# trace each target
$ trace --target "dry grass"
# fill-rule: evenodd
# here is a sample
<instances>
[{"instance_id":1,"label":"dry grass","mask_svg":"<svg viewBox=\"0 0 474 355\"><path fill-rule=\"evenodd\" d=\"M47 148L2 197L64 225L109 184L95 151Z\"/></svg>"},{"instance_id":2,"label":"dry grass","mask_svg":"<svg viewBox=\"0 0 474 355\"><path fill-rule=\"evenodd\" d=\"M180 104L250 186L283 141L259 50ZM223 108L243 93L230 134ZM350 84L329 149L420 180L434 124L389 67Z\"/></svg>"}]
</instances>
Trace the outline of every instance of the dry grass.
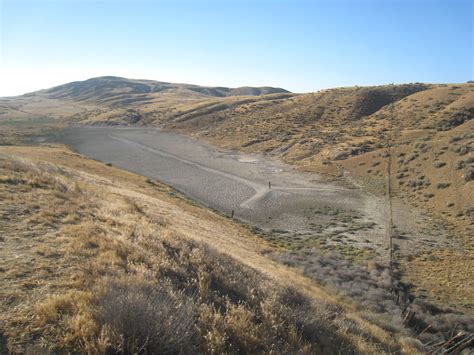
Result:
<instances>
[{"instance_id":1,"label":"dry grass","mask_svg":"<svg viewBox=\"0 0 474 355\"><path fill-rule=\"evenodd\" d=\"M396 253L403 267L403 276L414 288L416 295L423 299L427 299L443 307L453 307L472 315L474 307L471 295L473 291L472 278L472 271L474 267L474 246L472 236L472 204L474 200L474 194L471 180L465 178L472 167L472 151L474 121L471 120L449 130L441 131L430 129L409 129L402 131L399 140L392 149L392 190L396 200L396 213L394 223L405 231L401 237L394 242L401 247ZM376 193L382 194L386 189L388 159L383 149L352 158L340 163L359 181ZM376 159L381 159L383 165L378 174L367 170L367 165ZM416 217L418 212L424 214L423 221ZM400 209L407 209L411 213L402 213ZM432 222L422 222L427 219ZM419 244L414 248L415 243Z\"/></svg>"},{"instance_id":2,"label":"dry grass","mask_svg":"<svg viewBox=\"0 0 474 355\"><path fill-rule=\"evenodd\" d=\"M447 85L408 84L365 88L341 88L303 95L278 94L259 97L203 97L202 93L178 91L154 93L145 100L140 96L121 93L104 101L80 98L60 100L42 95L0 101L2 119L23 120L38 116L88 123L95 122L138 124L159 124L204 138L221 147L271 154L308 171L316 171L344 181L343 172L349 172L351 180L374 194L383 195L387 189L387 142L392 139L392 166L397 228L408 230L408 235L401 234L396 242L398 256L405 280L415 285L417 295L443 306L453 306L472 313L472 286L470 282L473 256L472 234L473 168L472 143L474 97L473 84ZM159 184L148 184L134 176L99 164L82 164L75 153L65 152L48 157L42 151L30 151L27 155L82 171L76 177L102 187L107 186L114 196L126 196L125 202L110 197L98 199L97 219L102 225L99 233L114 235L125 240L135 233L149 233L158 225L173 235L183 236L199 244L206 243L229 254L240 263L280 280L284 285L287 272L254 252L273 248L255 240L246 232L208 212L190 210L180 199L159 195L160 202L167 198L167 206L156 207L156 197L150 198L157 191L167 192L168 188ZM84 211L77 213L72 206L53 199L60 207L60 215L32 204L31 211L15 211L20 216L26 215L34 233L51 232L59 225L81 231ZM41 190L42 179L35 181L30 177L14 177L0 172L2 185ZM202 269L195 277L199 286L195 296L201 303L208 299L213 282ZM33 248L39 256L57 261L61 255L55 243L47 241ZM74 249L83 257L93 258L97 250L97 240L82 236L84 243L76 243ZM292 274L302 289L331 303L338 302L332 294L314 288L298 275ZM142 230L114 219L118 214L125 218L143 214L152 204L155 208L139 221L147 227ZM13 144L24 139L20 131L0 130L0 143ZM126 261L115 253L116 244L111 250L104 250L101 257L114 265L121 265ZM224 339L210 334L215 350L225 343ZM95 235L97 224L95 219L87 228ZM105 330L100 332L103 342L111 337ZM313 261L305 257L299 268ZM189 214L177 221L183 209ZM83 203L85 212L90 202L89 198ZM117 205L130 213L117 212ZM430 216L427 221L417 215ZM37 283L27 281L28 288ZM96 260L98 268L106 267ZM26 230L26 224L16 230ZM457 265L453 273L451 265Z\"/></svg>"},{"instance_id":3,"label":"dry grass","mask_svg":"<svg viewBox=\"0 0 474 355\"><path fill-rule=\"evenodd\" d=\"M371 121L371 116L384 106L416 92L430 87L422 84L409 84L405 85L373 87L339 88L313 93L264 101L257 101L234 106L209 114L204 113L190 119L169 122L168 125L202 137L220 146L254 152L263 152L278 156L287 162L312 170L315 164L319 169L324 168L323 161L330 160L340 160L352 155L357 155L377 148L381 144L379 136L387 126L382 122Z\"/></svg>"},{"instance_id":4,"label":"dry grass","mask_svg":"<svg viewBox=\"0 0 474 355\"><path fill-rule=\"evenodd\" d=\"M12 352L36 351L43 352L174 352L231 353L304 352L309 353L414 351L413 347L391 337L389 332L362 320L350 304L342 301L302 277L262 256L257 252L269 247L249 233L247 229L202 208L190 205L183 198L169 196L167 186L146 183L144 178L86 159L60 148L36 147L5 147L0 149L0 185L1 277L0 330L5 347ZM404 339L405 335L397 331L396 339Z\"/></svg>"}]
</instances>

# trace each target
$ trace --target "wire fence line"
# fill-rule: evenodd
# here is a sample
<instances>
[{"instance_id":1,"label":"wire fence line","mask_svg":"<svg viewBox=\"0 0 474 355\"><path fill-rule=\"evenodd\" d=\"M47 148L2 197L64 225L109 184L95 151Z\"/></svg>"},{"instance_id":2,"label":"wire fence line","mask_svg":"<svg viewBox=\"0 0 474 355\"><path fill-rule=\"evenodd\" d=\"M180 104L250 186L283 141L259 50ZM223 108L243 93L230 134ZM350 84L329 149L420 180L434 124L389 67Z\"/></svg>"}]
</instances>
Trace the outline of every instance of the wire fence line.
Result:
<instances>
[{"instance_id":1,"label":"wire fence line","mask_svg":"<svg viewBox=\"0 0 474 355\"><path fill-rule=\"evenodd\" d=\"M393 200L395 196L393 185L393 161L394 148L400 137L400 133L403 128L400 120L395 119L395 114L394 105L390 104L388 108L392 125L391 133L386 141L387 169L387 180L386 193L388 205L388 224L386 232L389 245L389 267L391 288L391 292L396 295L396 303L399 307L403 325L411 329L418 338L432 328L432 324L427 324L413 309L412 304L415 298L410 292L410 285L406 284L401 281L401 274L398 267L399 264L395 254L394 235L396 231L394 223ZM474 345L474 334L461 331L456 333L457 323L446 337L446 340L442 340L438 342L423 344L427 349L427 354L449 354L458 353L465 349L471 349Z\"/></svg>"}]
</instances>

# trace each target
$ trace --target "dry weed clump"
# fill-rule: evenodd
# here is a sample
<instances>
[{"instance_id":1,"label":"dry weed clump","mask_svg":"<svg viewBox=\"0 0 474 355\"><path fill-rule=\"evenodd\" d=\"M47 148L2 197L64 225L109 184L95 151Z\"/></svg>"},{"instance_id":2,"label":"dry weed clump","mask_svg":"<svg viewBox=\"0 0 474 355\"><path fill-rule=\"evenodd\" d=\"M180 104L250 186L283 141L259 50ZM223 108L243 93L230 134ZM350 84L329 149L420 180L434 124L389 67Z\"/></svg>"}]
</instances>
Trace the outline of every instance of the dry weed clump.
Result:
<instances>
[{"instance_id":1,"label":"dry weed clump","mask_svg":"<svg viewBox=\"0 0 474 355\"><path fill-rule=\"evenodd\" d=\"M392 326L401 326L401 321L397 316L399 309L395 304L396 297L389 292L391 285L391 281L388 268L374 262L370 262L370 267L366 268L342 258L335 254L319 255L316 252L302 259L298 257L297 253L286 252L275 255L274 257L285 264L292 266L299 266L304 268L304 274L322 283L337 289L339 293L349 298L356 300L360 306L374 312L383 314L390 317Z\"/></svg>"},{"instance_id":2,"label":"dry weed clump","mask_svg":"<svg viewBox=\"0 0 474 355\"><path fill-rule=\"evenodd\" d=\"M197 331L195 326L197 313L196 304L193 299L165 284L156 284L134 277L125 277L120 279L106 279L95 291L94 305L96 309L96 323L107 333L109 344L109 349L113 349L118 352L133 353L191 353L196 351L198 342Z\"/></svg>"}]
</instances>

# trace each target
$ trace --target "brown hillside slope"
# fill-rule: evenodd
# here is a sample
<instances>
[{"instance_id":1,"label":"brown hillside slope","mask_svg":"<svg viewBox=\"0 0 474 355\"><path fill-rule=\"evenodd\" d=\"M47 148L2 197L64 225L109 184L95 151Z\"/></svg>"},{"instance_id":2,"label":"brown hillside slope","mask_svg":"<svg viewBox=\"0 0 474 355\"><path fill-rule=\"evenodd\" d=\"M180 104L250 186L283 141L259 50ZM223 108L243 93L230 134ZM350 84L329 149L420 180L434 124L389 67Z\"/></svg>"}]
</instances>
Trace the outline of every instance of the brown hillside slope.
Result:
<instances>
[{"instance_id":1,"label":"brown hillside slope","mask_svg":"<svg viewBox=\"0 0 474 355\"><path fill-rule=\"evenodd\" d=\"M418 91L427 89L428 86L421 84L409 84L380 87L348 88L332 89L310 94L304 94L278 100L248 103L189 119L178 119L166 124L171 127L183 129L188 132L202 136L218 144L231 148L242 148L248 151L263 151L277 155L291 162L304 163L306 158L320 154L324 155L323 149L330 146L337 150L337 144L352 136L364 138L364 132L359 130L366 118L384 106Z\"/></svg>"},{"instance_id":2,"label":"brown hillside slope","mask_svg":"<svg viewBox=\"0 0 474 355\"><path fill-rule=\"evenodd\" d=\"M249 100L257 100L261 96L266 96L271 94L282 95L292 95L287 91L280 88L266 87L244 87L238 88L216 87L209 87L187 84L179 84L146 80L128 79L110 76L94 78L83 81L74 82L16 97L0 98L0 120L15 120L52 119L66 121L90 123L106 121L110 123L143 124L149 123L153 120L167 118L198 107L213 105L223 102L232 103L236 99L245 97Z\"/></svg>"},{"instance_id":3,"label":"brown hillside slope","mask_svg":"<svg viewBox=\"0 0 474 355\"><path fill-rule=\"evenodd\" d=\"M449 190L451 198L460 198L450 213L464 218L467 223L470 205L469 182L472 178L472 119L474 115L474 84L442 85L429 87L422 85L391 86L368 88L348 88L327 90L320 93L302 95L269 102L248 103L208 114L166 123L167 127L180 129L190 134L202 137L222 147L253 152L264 152L278 157L289 163L297 165L306 170L339 174L337 166L350 167L344 160L359 155L362 160L372 158L371 153L364 158L364 154L386 148L391 144L400 150L393 170L397 175L417 164L419 176L424 174L431 182L430 190L444 183L451 183L450 188L439 192L435 198L418 198L422 188L415 194L411 193L412 182L400 189L400 194L417 204L428 202L429 209L439 214L445 213L449 216L446 205L435 202L444 197ZM379 174L383 184L385 171L379 168L372 169L366 165L364 174L359 168L358 176ZM415 157L420 151L425 155L420 160ZM385 189L382 185L378 192L384 193ZM423 191L429 194L433 191Z\"/></svg>"},{"instance_id":4,"label":"brown hillside slope","mask_svg":"<svg viewBox=\"0 0 474 355\"><path fill-rule=\"evenodd\" d=\"M211 113L167 123L170 127L183 129L187 132L201 136L224 147L265 152L276 155L287 161L301 165L309 165L323 159L339 160L352 155L357 155L384 146L393 129L399 129L398 125L412 129L445 129L458 125L472 117L474 84L465 84L457 86L429 86L420 84L360 88L350 88L332 89L312 94L305 94L274 101L247 103Z\"/></svg>"},{"instance_id":5,"label":"brown hillside slope","mask_svg":"<svg viewBox=\"0 0 474 355\"><path fill-rule=\"evenodd\" d=\"M406 275L414 285L424 284L423 291L443 305L472 308L472 297L473 229L473 152L474 83L449 85L414 84L330 89L310 94L277 93L259 96L235 96L219 97L186 89L171 89L149 94L132 88L90 87L77 98L73 92L61 89L69 94L59 98L46 97L44 93L35 93L30 96L0 100L0 120L18 120L36 118L91 124L127 124L131 125L152 124L174 129L208 140L221 147L269 154L305 170L326 173L329 178L337 178L345 183L362 185L372 192L381 195L387 193L389 146L391 155L391 184L394 199L426 212L433 223L429 227L421 226L428 233L453 240L453 248L449 250L441 249L439 245L428 245L433 253L423 254L412 260L401 259L402 264L415 266ZM403 238L420 238L412 232L414 220L408 212L395 208L395 224L409 234ZM440 271L438 265L450 265L459 260L464 262L453 270L447 266ZM441 282L426 282L432 274L440 277ZM409 247L400 237L397 242L401 249ZM152 95L152 100L142 100L142 95ZM94 91L101 98L94 101ZM424 271L418 274L418 266ZM449 294L453 289L455 296Z\"/></svg>"},{"instance_id":6,"label":"brown hillside slope","mask_svg":"<svg viewBox=\"0 0 474 355\"><path fill-rule=\"evenodd\" d=\"M0 147L0 257L0 350L15 352L35 351L56 353L122 351L135 352L142 348L151 353L170 351L215 353L240 351L248 353L271 352L289 353L300 350L310 353L360 352L367 353L412 353L417 351L401 331L387 325L387 331L362 319L353 306L289 269L262 256L262 252L271 247L250 233L248 229L210 211L190 203L165 186L85 158L60 147ZM374 317L365 311L365 316Z\"/></svg>"},{"instance_id":7,"label":"brown hillside slope","mask_svg":"<svg viewBox=\"0 0 474 355\"><path fill-rule=\"evenodd\" d=\"M458 242L458 247L446 250L432 244L430 253L424 253L413 259L399 259L409 271L404 276L437 303L462 306L473 294L472 271L474 267L473 222L474 194L473 186L474 162L473 146L474 140L474 83L456 85L440 85L428 87L418 87L418 91L401 99L402 94L392 95L395 101L381 107L385 102L379 98L392 90L397 93L397 87L332 89L321 93L297 96L267 105L248 104L187 121L171 122L169 126L206 139L222 147L253 152L263 152L280 158L305 170L323 172L342 178L348 175L374 193L382 195L387 193L389 146L392 160L391 178L394 197L427 212L434 220L439 229L430 229L431 234L443 233ZM395 224L410 232L410 215L396 209ZM400 238L396 244L403 250L403 242ZM406 235L402 238L418 238L414 235ZM408 90L416 91L412 86Z\"/></svg>"}]
</instances>

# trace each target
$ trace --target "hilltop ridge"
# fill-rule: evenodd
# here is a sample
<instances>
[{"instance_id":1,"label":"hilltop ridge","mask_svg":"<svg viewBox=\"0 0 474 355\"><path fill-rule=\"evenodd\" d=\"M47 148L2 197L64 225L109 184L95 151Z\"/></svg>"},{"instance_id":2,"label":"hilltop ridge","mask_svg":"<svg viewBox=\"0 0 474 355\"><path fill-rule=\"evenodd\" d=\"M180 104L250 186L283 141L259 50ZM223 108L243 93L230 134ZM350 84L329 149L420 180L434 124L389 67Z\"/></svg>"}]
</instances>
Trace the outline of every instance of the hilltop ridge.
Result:
<instances>
[{"instance_id":1,"label":"hilltop ridge","mask_svg":"<svg viewBox=\"0 0 474 355\"><path fill-rule=\"evenodd\" d=\"M149 100L158 93L174 93L189 97L201 96L218 97L241 96L257 96L275 93L290 93L286 90L281 88L275 88L267 86L263 87L241 87L235 88L202 86L189 84L165 82L152 80L134 79L130 79L113 76L103 76L89 79L82 81L77 81L57 86L49 89L43 90L37 93L52 99L68 99L78 101L91 101L100 103L119 104L126 104L120 100L131 95L139 95L137 99L144 98L145 94Z\"/></svg>"}]
</instances>

